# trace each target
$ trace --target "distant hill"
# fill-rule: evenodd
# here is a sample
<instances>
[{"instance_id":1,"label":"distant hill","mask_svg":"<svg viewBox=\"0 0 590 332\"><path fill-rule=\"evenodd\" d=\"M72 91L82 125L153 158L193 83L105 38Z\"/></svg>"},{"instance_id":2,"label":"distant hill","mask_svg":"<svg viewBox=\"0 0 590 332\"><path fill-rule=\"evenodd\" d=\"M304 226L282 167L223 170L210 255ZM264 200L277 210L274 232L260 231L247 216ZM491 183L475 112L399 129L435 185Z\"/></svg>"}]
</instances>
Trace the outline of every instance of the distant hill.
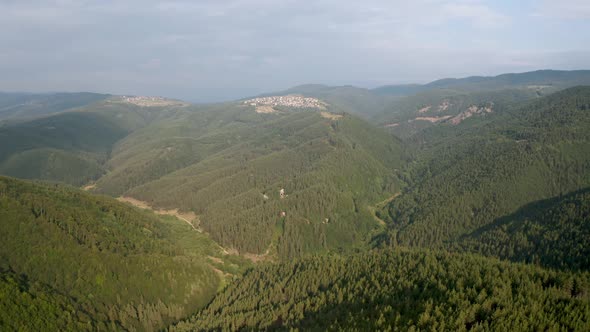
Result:
<instances>
[{"instance_id":1,"label":"distant hill","mask_svg":"<svg viewBox=\"0 0 590 332\"><path fill-rule=\"evenodd\" d=\"M343 257L333 256L312 258L259 267L247 273L238 281L227 288L210 303L207 308L188 320L171 327L170 331L221 330L311 330L334 331L346 330L373 331L381 330L440 331L490 330L495 331L556 330L584 331L590 329L589 274L575 274L546 270L536 267L465 255L384 250Z\"/></svg>"},{"instance_id":2,"label":"distant hill","mask_svg":"<svg viewBox=\"0 0 590 332\"><path fill-rule=\"evenodd\" d=\"M442 79L423 85L428 89L432 88L457 89L467 91L494 90L504 89L510 86L547 85L563 89L574 86L590 84L590 70L577 70L571 71L549 70L539 70L537 71L518 73L509 73L491 77L475 76L458 79Z\"/></svg>"},{"instance_id":3,"label":"distant hill","mask_svg":"<svg viewBox=\"0 0 590 332\"><path fill-rule=\"evenodd\" d=\"M48 185L0 177L0 309L0 329L40 330L149 330L161 328L201 308L208 303L225 279L224 275L233 271L225 265L224 260L232 260L231 256L224 256L219 247L205 236L193 230L181 220L158 218L153 214L141 211L108 197L92 195L63 185Z\"/></svg>"},{"instance_id":4,"label":"distant hill","mask_svg":"<svg viewBox=\"0 0 590 332\"><path fill-rule=\"evenodd\" d=\"M540 86L545 85L563 89L564 88L580 85L586 85L590 84L590 70L576 70L572 71L550 70L539 70L537 71L518 73L510 73L493 76L474 76L463 78L447 78L434 81L426 84L390 85L382 86L370 90L379 94L408 95L435 89L457 90L465 92L481 91L486 90L500 90L517 87L526 87L531 85Z\"/></svg>"},{"instance_id":5,"label":"distant hill","mask_svg":"<svg viewBox=\"0 0 590 332\"><path fill-rule=\"evenodd\" d=\"M84 92L76 93L28 94L30 93L10 93L0 92L0 124L2 120L17 120L28 119L60 112L80 107L109 98L110 96L105 94L89 93Z\"/></svg>"},{"instance_id":6,"label":"distant hill","mask_svg":"<svg viewBox=\"0 0 590 332\"><path fill-rule=\"evenodd\" d=\"M542 70L533 72L514 74L507 74L491 77L483 77L477 76L458 79L443 79L422 85L406 86L386 86L371 90L376 93L385 94L389 91L398 98L394 99L380 112L373 115L371 121L387 128L397 136L404 139L411 137L425 129L441 124L454 122L454 118L461 117L470 112L471 107L483 107L490 106L493 112L501 112L520 103L542 97L563 89L579 85L590 85L590 70L568 71ZM407 95L401 96L400 91L406 91ZM480 116L476 113L474 117Z\"/></svg>"}]
</instances>

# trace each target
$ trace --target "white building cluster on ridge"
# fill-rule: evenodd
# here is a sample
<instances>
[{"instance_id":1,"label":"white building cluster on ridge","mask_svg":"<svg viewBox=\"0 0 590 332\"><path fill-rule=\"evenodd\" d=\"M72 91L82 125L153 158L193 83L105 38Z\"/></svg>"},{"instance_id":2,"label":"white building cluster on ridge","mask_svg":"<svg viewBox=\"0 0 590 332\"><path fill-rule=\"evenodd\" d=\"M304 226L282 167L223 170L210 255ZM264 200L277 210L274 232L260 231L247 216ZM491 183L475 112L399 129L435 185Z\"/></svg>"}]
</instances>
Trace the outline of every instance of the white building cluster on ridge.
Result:
<instances>
[{"instance_id":1,"label":"white building cluster on ridge","mask_svg":"<svg viewBox=\"0 0 590 332\"><path fill-rule=\"evenodd\" d=\"M309 97L305 97L297 95L289 95L285 96L278 96L260 97L247 100L242 103L247 104L253 106L259 106L263 105L268 106L282 106L298 108L309 108L324 109L326 108L326 104L318 99Z\"/></svg>"}]
</instances>

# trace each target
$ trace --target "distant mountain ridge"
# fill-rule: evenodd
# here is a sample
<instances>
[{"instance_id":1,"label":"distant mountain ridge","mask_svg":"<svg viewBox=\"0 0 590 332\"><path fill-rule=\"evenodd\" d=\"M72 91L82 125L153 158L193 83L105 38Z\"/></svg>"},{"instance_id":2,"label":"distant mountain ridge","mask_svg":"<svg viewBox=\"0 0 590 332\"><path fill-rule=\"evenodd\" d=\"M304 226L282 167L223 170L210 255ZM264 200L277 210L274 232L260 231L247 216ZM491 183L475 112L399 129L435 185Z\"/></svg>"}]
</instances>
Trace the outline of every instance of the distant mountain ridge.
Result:
<instances>
[{"instance_id":1,"label":"distant mountain ridge","mask_svg":"<svg viewBox=\"0 0 590 332\"><path fill-rule=\"evenodd\" d=\"M508 86L535 84L546 84L563 88L579 85L590 85L590 70L539 70L535 71L519 73L507 73L494 76L473 76L461 78L446 78L437 80L421 85L386 85L370 90L381 94L387 94L390 90L393 94L397 91L406 91L407 94L416 93L435 88L438 89L458 89L467 91L480 90L484 89L488 90L504 88Z\"/></svg>"}]
</instances>

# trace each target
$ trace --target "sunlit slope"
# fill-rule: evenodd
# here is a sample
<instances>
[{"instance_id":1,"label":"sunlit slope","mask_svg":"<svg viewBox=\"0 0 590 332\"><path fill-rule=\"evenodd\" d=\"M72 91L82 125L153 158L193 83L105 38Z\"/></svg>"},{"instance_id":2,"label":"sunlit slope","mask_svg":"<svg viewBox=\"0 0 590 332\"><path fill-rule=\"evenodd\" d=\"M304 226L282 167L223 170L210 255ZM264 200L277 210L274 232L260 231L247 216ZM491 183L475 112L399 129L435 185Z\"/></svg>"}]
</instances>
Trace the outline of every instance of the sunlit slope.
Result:
<instances>
[{"instance_id":1,"label":"sunlit slope","mask_svg":"<svg viewBox=\"0 0 590 332\"><path fill-rule=\"evenodd\" d=\"M92 195L66 186L38 184L0 176L0 273L0 291L10 295L0 298L0 306L8 307L16 314L29 317L28 321L20 320L23 329L34 330L47 318L36 315L56 315L52 324L58 324L60 329L85 329L134 329L145 330L160 328L201 308L212 298L222 281L222 274L234 272L223 263L227 256L223 256L219 247L205 236L193 230L182 221L167 217L163 219L103 196ZM13 326L2 318L0 324L6 327ZM45 305L31 297L46 299ZM62 317L67 311L71 318Z\"/></svg>"}]
</instances>

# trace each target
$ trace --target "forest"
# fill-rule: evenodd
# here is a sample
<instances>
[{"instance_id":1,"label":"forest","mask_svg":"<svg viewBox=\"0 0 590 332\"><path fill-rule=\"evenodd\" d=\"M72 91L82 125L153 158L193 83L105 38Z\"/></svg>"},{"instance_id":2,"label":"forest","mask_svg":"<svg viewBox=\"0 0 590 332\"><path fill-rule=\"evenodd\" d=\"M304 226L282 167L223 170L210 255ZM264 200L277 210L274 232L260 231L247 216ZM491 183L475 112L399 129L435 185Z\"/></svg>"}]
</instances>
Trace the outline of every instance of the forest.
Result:
<instances>
[{"instance_id":1,"label":"forest","mask_svg":"<svg viewBox=\"0 0 590 332\"><path fill-rule=\"evenodd\" d=\"M47 331L339 330L480 331L586 331L590 329L590 260L590 88L585 72L539 72L510 76L437 81L424 85L390 86L374 89L304 85L275 94L297 94L321 99L324 110L270 105L264 112L242 101L200 105L178 102L144 105L119 96L90 94L20 95L0 94L0 104L6 111L0 129L0 330ZM419 118L443 118L439 121L415 120Z\"/></svg>"}]
</instances>

